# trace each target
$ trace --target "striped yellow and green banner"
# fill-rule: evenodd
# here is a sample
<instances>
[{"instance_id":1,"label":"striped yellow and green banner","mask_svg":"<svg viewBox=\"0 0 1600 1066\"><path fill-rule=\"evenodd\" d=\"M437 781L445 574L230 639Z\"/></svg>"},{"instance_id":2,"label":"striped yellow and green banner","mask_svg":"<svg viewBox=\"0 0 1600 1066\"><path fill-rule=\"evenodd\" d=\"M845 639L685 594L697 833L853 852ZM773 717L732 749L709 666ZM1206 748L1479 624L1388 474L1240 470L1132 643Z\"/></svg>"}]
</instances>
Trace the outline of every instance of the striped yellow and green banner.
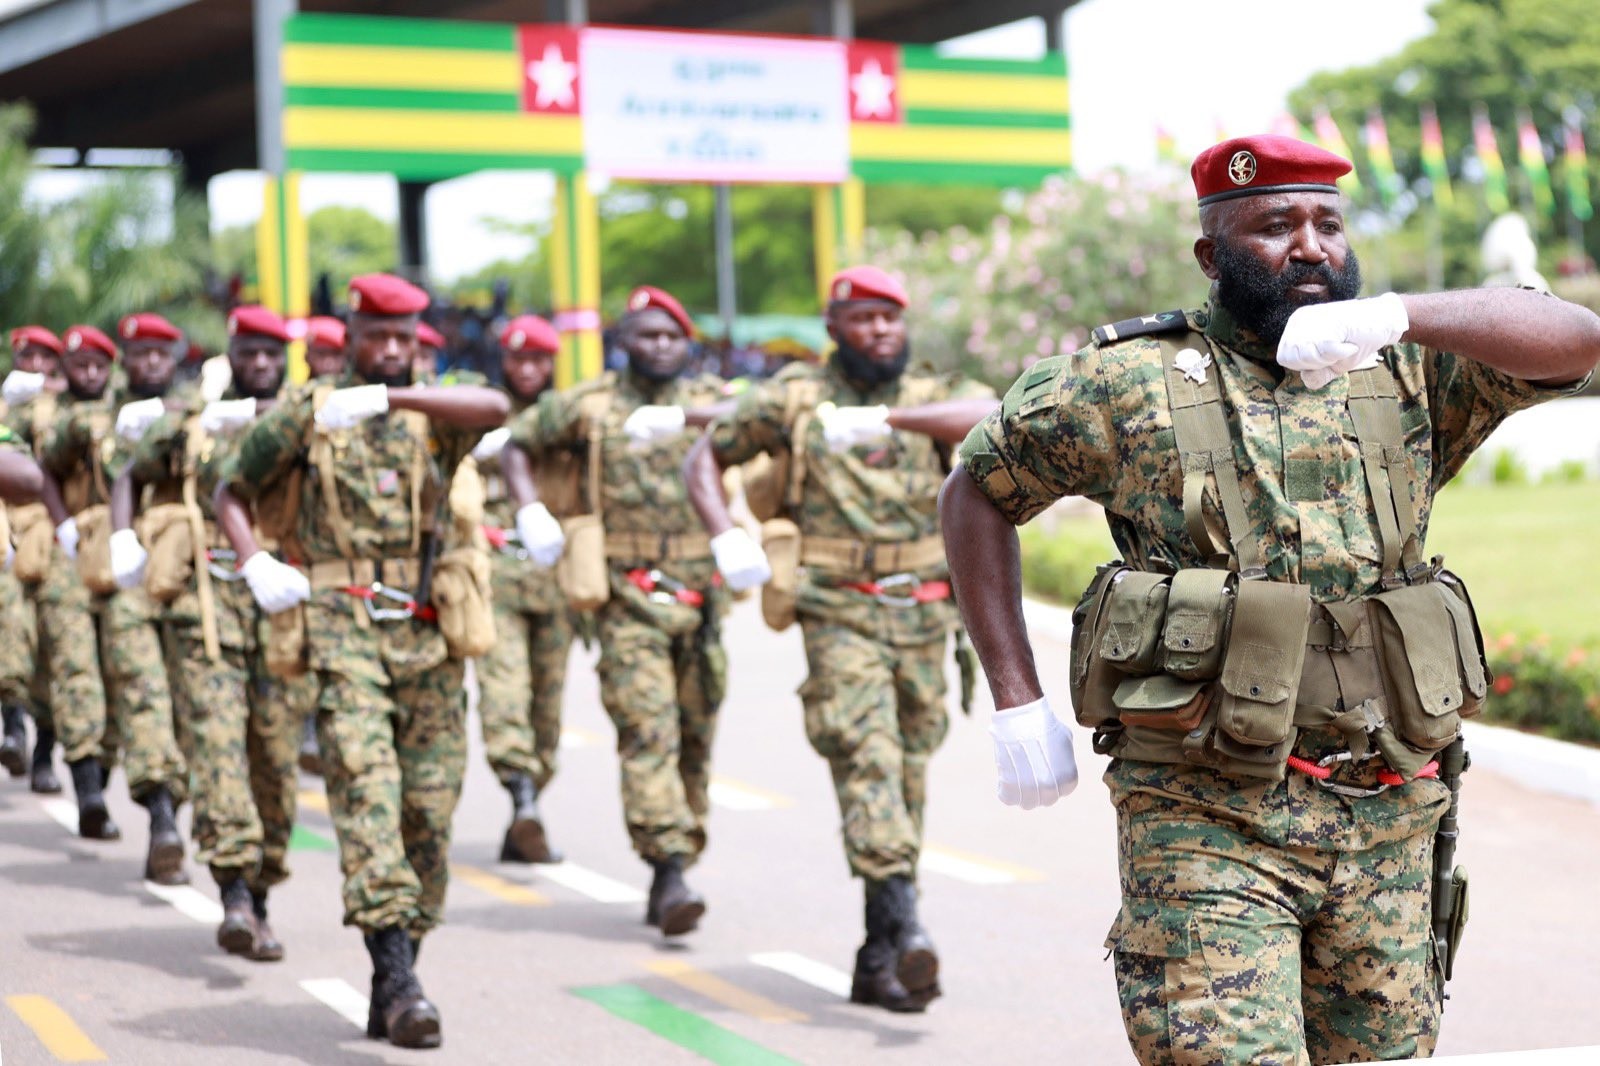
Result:
<instances>
[{"instance_id":1,"label":"striped yellow and green banner","mask_svg":"<svg viewBox=\"0 0 1600 1066\"><path fill-rule=\"evenodd\" d=\"M1536 210L1541 214L1548 217L1554 214L1555 201L1542 141L1530 114L1524 111L1519 114L1518 135L1519 163L1527 181Z\"/></svg>"},{"instance_id":2,"label":"striped yellow and green banner","mask_svg":"<svg viewBox=\"0 0 1600 1066\"><path fill-rule=\"evenodd\" d=\"M1589 180L1585 146L1582 131L1578 122L1569 120L1565 128L1565 146L1563 166L1569 213L1580 222L1589 220L1594 214L1589 188Z\"/></svg>"},{"instance_id":3,"label":"striped yellow and green banner","mask_svg":"<svg viewBox=\"0 0 1600 1066\"><path fill-rule=\"evenodd\" d=\"M1422 106L1420 114L1420 143L1422 167L1429 181L1433 201L1438 205L1449 207L1453 202L1453 190L1451 185L1442 132L1434 105L1430 103Z\"/></svg>"},{"instance_id":4,"label":"striped yellow and green banner","mask_svg":"<svg viewBox=\"0 0 1600 1066\"><path fill-rule=\"evenodd\" d=\"M1473 126L1475 150L1482 169L1485 201L1490 211L1496 215L1509 212L1510 205L1507 176L1499 150L1497 137L1485 108L1480 105L1473 109Z\"/></svg>"}]
</instances>

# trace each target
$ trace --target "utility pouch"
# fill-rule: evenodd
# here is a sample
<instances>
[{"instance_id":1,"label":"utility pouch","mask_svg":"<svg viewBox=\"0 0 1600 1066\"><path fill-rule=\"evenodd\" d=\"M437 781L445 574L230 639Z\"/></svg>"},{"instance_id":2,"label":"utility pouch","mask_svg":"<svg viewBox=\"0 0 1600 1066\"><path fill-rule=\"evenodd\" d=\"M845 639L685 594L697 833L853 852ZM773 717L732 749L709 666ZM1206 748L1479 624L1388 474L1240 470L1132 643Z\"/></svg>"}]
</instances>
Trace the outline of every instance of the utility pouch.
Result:
<instances>
[{"instance_id":1,"label":"utility pouch","mask_svg":"<svg viewBox=\"0 0 1600 1066\"><path fill-rule=\"evenodd\" d=\"M1106 619L1105 630L1099 641L1099 655L1123 673L1135 676L1146 676L1158 670L1162 631L1168 599L1170 577L1150 572L1130 571L1114 579L1105 608Z\"/></svg>"},{"instance_id":2,"label":"utility pouch","mask_svg":"<svg viewBox=\"0 0 1600 1066\"><path fill-rule=\"evenodd\" d=\"M77 526L79 537L76 565L81 579L90 592L99 595L108 595L118 589L110 562L111 519L109 505L96 504L77 514Z\"/></svg>"},{"instance_id":3,"label":"utility pouch","mask_svg":"<svg viewBox=\"0 0 1600 1066\"><path fill-rule=\"evenodd\" d=\"M771 629L780 631L795 623L801 541L801 533L795 522L785 518L772 518L761 523L761 544L769 563L772 576L762 587L760 595L763 618Z\"/></svg>"},{"instance_id":4,"label":"utility pouch","mask_svg":"<svg viewBox=\"0 0 1600 1066\"><path fill-rule=\"evenodd\" d=\"M194 573L195 545L187 507L181 503L157 505L146 510L135 524L139 539L149 552L145 575L145 590L155 602L164 604L169 603L189 588Z\"/></svg>"},{"instance_id":5,"label":"utility pouch","mask_svg":"<svg viewBox=\"0 0 1600 1066\"><path fill-rule=\"evenodd\" d=\"M1458 951L1469 916L1469 897L1467 872L1463 866L1457 866L1452 870L1450 892L1452 901L1451 916L1445 939L1445 950L1443 962L1443 976L1446 981L1452 979L1454 966L1458 957Z\"/></svg>"},{"instance_id":6,"label":"utility pouch","mask_svg":"<svg viewBox=\"0 0 1600 1066\"><path fill-rule=\"evenodd\" d=\"M1219 703L1217 748L1224 754L1239 758L1241 750L1227 743L1229 739L1246 748L1276 747L1288 738L1291 730L1310 620L1310 586L1282 582L1240 581L1220 679L1222 691Z\"/></svg>"},{"instance_id":7,"label":"utility pouch","mask_svg":"<svg viewBox=\"0 0 1600 1066\"><path fill-rule=\"evenodd\" d=\"M1453 572L1441 569L1437 571L1436 581L1446 593L1444 600L1455 627L1457 646L1464 683L1463 703L1459 713L1463 719L1473 717L1480 713L1494 678L1488 666L1481 628L1464 582Z\"/></svg>"},{"instance_id":8,"label":"utility pouch","mask_svg":"<svg viewBox=\"0 0 1600 1066\"><path fill-rule=\"evenodd\" d=\"M1175 678L1192 681L1215 679L1220 671L1233 608L1235 575L1221 569L1191 568L1179 571L1171 580L1162 639L1162 669Z\"/></svg>"},{"instance_id":9,"label":"utility pouch","mask_svg":"<svg viewBox=\"0 0 1600 1066\"><path fill-rule=\"evenodd\" d=\"M1186 681L1164 674L1157 674L1146 677L1124 678L1114 691L1113 702L1123 724L1161 730L1189 732L1202 722L1214 699L1214 687L1208 680Z\"/></svg>"},{"instance_id":10,"label":"utility pouch","mask_svg":"<svg viewBox=\"0 0 1600 1066\"><path fill-rule=\"evenodd\" d=\"M431 590L431 601L437 613L438 625L451 658L461 660L484 655L494 647L496 640L494 615L491 603L491 566L488 554L479 548L468 546L453 549L444 553L436 562Z\"/></svg>"},{"instance_id":11,"label":"utility pouch","mask_svg":"<svg viewBox=\"0 0 1600 1066\"><path fill-rule=\"evenodd\" d=\"M264 656L267 671L276 678L292 678L302 676L307 670L305 618L305 608L303 604L267 616L268 632Z\"/></svg>"},{"instance_id":12,"label":"utility pouch","mask_svg":"<svg viewBox=\"0 0 1600 1066\"><path fill-rule=\"evenodd\" d=\"M1072 614L1073 627L1069 661L1069 690L1075 716L1079 724L1092 729L1115 723L1119 716L1111 696L1123 676L1097 654L1104 633L1107 601L1118 576L1134 573L1119 562L1101 565Z\"/></svg>"},{"instance_id":13,"label":"utility pouch","mask_svg":"<svg viewBox=\"0 0 1600 1066\"><path fill-rule=\"evenodd\" d=\"M1439 581L1390 589L1373 597L1369 602L1389 716L1400 739L1416 751L1430 754L1448 745L1460 732L1462 711L1470 692L1475 711L1486 690L1486 679L1477 656L1477 646L1469 634L1466 649L1458 647L1458 614L1464 627L1471 627L1470 614L1463 603ZM1469 659L1475 668L1469 680L1464 665ZM1393 767L1404 774L1404 766Z\"/></svg>"},{"instance_id":14,"label":"utility pouch","mask_svg":"<svg viewBox=\"0 0 1600 1066\"><path fill-rule=\"evenodd\" d=\"M28 584L35 584L43 580L49 569L55 538L55 528L44 505L40 503L32 503L11 509L15 552L13 572L19 581Z\"/></svg>"},{"instance_id":15,"label":"utility pouch","mask_svg":"<svg viewBox=\"0 0 1600 1066\"><path fill-rule=\"evenodd\" d=\"M557 566L558 583L571 608L578 611L594 611L610 599L610 576L605 550L605 531L599 514L586 514L564 519L562 525L566 543L564 552Z\"/></svg>"}]
</instances>

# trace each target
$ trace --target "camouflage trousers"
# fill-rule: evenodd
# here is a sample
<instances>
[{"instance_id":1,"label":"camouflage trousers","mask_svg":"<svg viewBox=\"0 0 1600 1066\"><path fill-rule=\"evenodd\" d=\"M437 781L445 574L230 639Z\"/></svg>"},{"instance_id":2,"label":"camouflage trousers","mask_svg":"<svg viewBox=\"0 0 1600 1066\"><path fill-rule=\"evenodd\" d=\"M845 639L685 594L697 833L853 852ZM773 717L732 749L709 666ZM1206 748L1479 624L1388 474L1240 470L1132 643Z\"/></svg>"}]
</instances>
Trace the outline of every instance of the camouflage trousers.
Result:
<instances>
[{"instance_id":1,"label":"camouflage trousers","mask_svg":"<svg viewBox=\"0 0 1600 1066\"><path fill-rule=\"evenodd\" d=\"M79 578L74 562L56 545L53 549L49 570L38 586L34 598L39 644L49 682L49 707L66 762L105 755L101 748L108 732L105 689L102 682L97 619L92 596ZM113 730L111 752L115 751Z\"/></svg>"},{"instance_id":2,"label":"camouflage trousers","mask_svg":"<svg viewBox=\"0 0 1600 1066\"><path fill-rule=\"evenodd\" d=\"M487 757L497 777L504 782L517 775L528 775L541 792L556 773L564 684L573 632L568 612L535 613L509 609L495 603L496 646L475 663L480 692L478 707Z\"/></svg>"},{"instance_id":3,"label":"camouflage trousers","mask_svg":"<svg viewBox=\"0 0 1600 1066\"><path fill-rule=\"evenodd\" d=\"M257 609L246 586L218 584L214 596L220 631L232 638L221 644L219 660L208 657L199 625L184 624L171 627L171 677L187 728L197 862L206 863L218 885L242 876L253 889L264 890L289 878L286 856L296 813L298 744L307 708L303 692L316 683L309 675L284 681L266 673Z\"/></svg>"},{"instance_id":4,"label":"camouflage trousers","mask_svg":"<svg viewBox=\"0 0 1600 1066\"><path fill-rule=\"evenodd\" d=\"M921 846L928 760L946 736L948 724L944 667L946 640L899 647L876 641L845 625L801 619L809 673L799 692L804 708L806 734L813 748L828 761L841 813L846 857L853 875L877 882L895 876L915 877Z\"/></svg>"},{"instance_id":5,"label":"camouflage trousers","mask_svg":"<svg viewBox=\"0 0 1600 1066\"><path fill-rule=\"evenodd\" d=\"M598 667L602 701L616 729L625 820L634 851L647 861L660 861L677 855L688 866L702 853L707 843L706 820L709 809L710 760L717 715L726 687L726 656L719 639L702 639L703 629L672 636L634 614L628 604L614 599L601 609L597 622L601 651Z\"/></svg>"},{"instance_id":6,"label":"camouflage trousers","mask_svg":"<svg viewBox=\"0 0 1600 1066\"><path fill-rule=\"evenodd\" d=\"M44 668L45 657L39 653L38 625L34 599L40 585L23 585L7 570L0 573L0 630L0 701L7 705L21 705L29 708L39 729L52 728L49 710L49 680Z\"/></svg>"},{"instance_id":7,"label":"camouflage trousers","mask_svg":"<svg viewBox=\"0 0 1600 1066\"><path fill-rule=\"evenodd\" d=\"M187 769L179 744L161 632L163 609L140 587L110 593L99 605L101 670L109 706L107 735L102 748L102 760L110 765L120 741L130 794L137 800L157 787L166 787L176 802L183 802L188 792Z\"/></svg>"},{"instance_id":8,"label":"camouflage trousers","mask_svg":"<svg viewBox=\"0 0 1600 1066\"><path fill-rule=\"evenodd\" d=\"M466 757L463 663L447 658L444 641L436 627L414 620L375 622L358 616L360 602L338 591L318 593L306 606L309 660L319 688L318 735L330 811L338 839L343 877L344 922L369 933L396 924L418 938L442 921L448 874L451 821L460 794Z\"/></svg>"},{"instance_id":9,"label":"camouflage trousers","mask_svg":"<svg viewBox=\"0 0 1600 1066\"><path fill-rule=\"evenodd\" d=\"M1347 799L1323 790L1302 774L1291 772L1284 783L1249 782L1206 771L1115 761L1105 776L1118 812L1122 909L1105 943L1114 953L1117 984L1130 1044L1142 1064L1247 1064L1269 1066L1428 1057L1437 1042L1441 1014L1429 917L1433 830L1449 799L1443 784L1423 779L1371 799Z\"/></svg>"}]
</instances>

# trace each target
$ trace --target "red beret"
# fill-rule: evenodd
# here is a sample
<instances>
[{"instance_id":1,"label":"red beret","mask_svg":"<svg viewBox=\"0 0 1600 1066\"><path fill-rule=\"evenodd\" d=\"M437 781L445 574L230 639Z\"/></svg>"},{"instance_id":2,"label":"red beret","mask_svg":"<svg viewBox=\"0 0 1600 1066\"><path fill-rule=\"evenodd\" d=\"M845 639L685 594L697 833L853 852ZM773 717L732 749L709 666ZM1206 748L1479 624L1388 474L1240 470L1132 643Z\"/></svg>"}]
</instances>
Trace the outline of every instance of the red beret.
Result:
<instances>
[{"instance_id":1,"label":"red beret","mask_svg":"<svg viewBox=\"0 0 1600 1066\"><path fill-rule=\"evenodd\" d=\"M421 313L431 302L426 292L402 278L388 274L369 274L353 277L349 284L349 304L351 312L372 316L400 316Z\"/></svg>"},{"instance_id":2,"label":"red beret","mask_svg":"<svg viewBox=\"0 0 1600 1066\"><path fill-rule=\"evenodd\" d=\"M312 316L306 320L305 341L307 345L343 350L346 346L346 330L344 324L338 319L327 316Z\"/></svg>"},{"instance_id":3,"label":"red beret","mask_svg":"<svg viewBox=\"0 0 1600 1066\"><path fill-rule=\"evenodd\" d=\"M236 307L229 315L227 322L227 333L231 337L241 334L253 334L272 338L287 343L291 338L286 322L276 313L264 307L253 305Z\"/></svg>"},{"instance_id":4,"label":"red beret","mask_svg":"<svg viewBox=\"0 0 1600 1066\"><path fill-rule=\"evenodd\" d=\"M181 339L182 334L178 329L161 315L148 312L143 312L126 316L120 320L118 327L119 338L124 342L140 340L173 341Z\"/></svg>"},{"instance_id":5,"label":"red beret","mask_svg":"<svg viewBox=\"0 0 1600 1066\"><path fill-rule=\"evenodd\" d=\"M554 326L542 318L528 313L511 319L501 331L499 341L502 347L509 352L535 351L555 353L560 349L560 337Z\"/></svg>"},{"instance_id":6,"label":"red beret","mask_svg":"<svg viewBox=\"0 0 1600 1066\"><path fill-rule=\"evenodd\" d=\"M417 338L420 343L436 349L443 349L446 345L445 338L435 328L424 322L419 322L417 329Z\"/></svg>"},{"instance_id":7,"label":"red beret","mask_svg":"<svg viewBox=\"0 0 1600 1066\"><path fill-rule=\"evenodd\" d=\"M95 349L115 360L117 353L115 345L103 332L90 325L76 325L69 328L64 337L65 351L70 352L85 348Z\"/></svg>"},{"instance_id":8,"label":"red beret","mask_svg":"<svg viewBox=\"0 0 1600 1066\"><path fill-rule=\"evenodd\" d=\"M1283 192L1338 192L1336 180L1353 169L1349 161L1320 147L1289 137L1278 135L1260 135L1226 140L1203 151L1192 163L1191 176L1201 205L1247 196Z\"/></svg>"},{"instance_id":9,"label":"red beret","mask_svg":"<svg viewBox=\"0 0 1600 1066\"><path fill-rule=\"evenodd\" d=\"M10 333L9 340L12 349L19 352L30 345L38 345L49 349L59 356L63 351L62 341L54 334L41 326L28 325L13 329Z\"/></svg>"},{"instance_id":10,"label":"red beret","mask_svg":"<svg viewBox=\"0 0 1600 1066\"><path fill-rule=\"evenodd\" d=\"M635 288L629 295L626 306L629 315L653 308L664 311L677 322L688 336L692 336L694 332L692 320L679 302L667 292L658 288L646 285Z\"/></svg>"},{"instance_id":11,"label":"red beret","mask_svg":"<svg viewBox=\"0 0 1600 1066\"><path fill-rule=\"evenodd\" d=\"M858 265L838 272L831 281L829 290L831 302L876 299L892 302L903 308L908 307L908 297L902 285L881 269L870 265Z\"/></svg>"}]
</instances>

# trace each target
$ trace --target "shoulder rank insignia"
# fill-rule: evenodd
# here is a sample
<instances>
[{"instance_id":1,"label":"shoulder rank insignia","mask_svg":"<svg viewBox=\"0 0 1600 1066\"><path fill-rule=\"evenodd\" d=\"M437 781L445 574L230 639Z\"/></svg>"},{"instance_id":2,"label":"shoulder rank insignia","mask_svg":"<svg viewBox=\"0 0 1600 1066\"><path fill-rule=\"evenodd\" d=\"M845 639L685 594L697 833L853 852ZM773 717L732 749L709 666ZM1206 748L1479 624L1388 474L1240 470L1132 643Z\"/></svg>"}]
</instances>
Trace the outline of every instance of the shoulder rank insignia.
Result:
<instances>
[{"instance_id":1,"label":"shoulder rank insignia","mask_svg":"<svg viewBox=\"0 0 1600 1066\"><path fill-rule=\"evenodd\" d=\"M1153 315L1147 315L1097 327L1092 332L1092 338L1100 346L1136 337L1161 333L1187 328L1184 312L1180 309Z\"/></svg>"}]
</instances>

